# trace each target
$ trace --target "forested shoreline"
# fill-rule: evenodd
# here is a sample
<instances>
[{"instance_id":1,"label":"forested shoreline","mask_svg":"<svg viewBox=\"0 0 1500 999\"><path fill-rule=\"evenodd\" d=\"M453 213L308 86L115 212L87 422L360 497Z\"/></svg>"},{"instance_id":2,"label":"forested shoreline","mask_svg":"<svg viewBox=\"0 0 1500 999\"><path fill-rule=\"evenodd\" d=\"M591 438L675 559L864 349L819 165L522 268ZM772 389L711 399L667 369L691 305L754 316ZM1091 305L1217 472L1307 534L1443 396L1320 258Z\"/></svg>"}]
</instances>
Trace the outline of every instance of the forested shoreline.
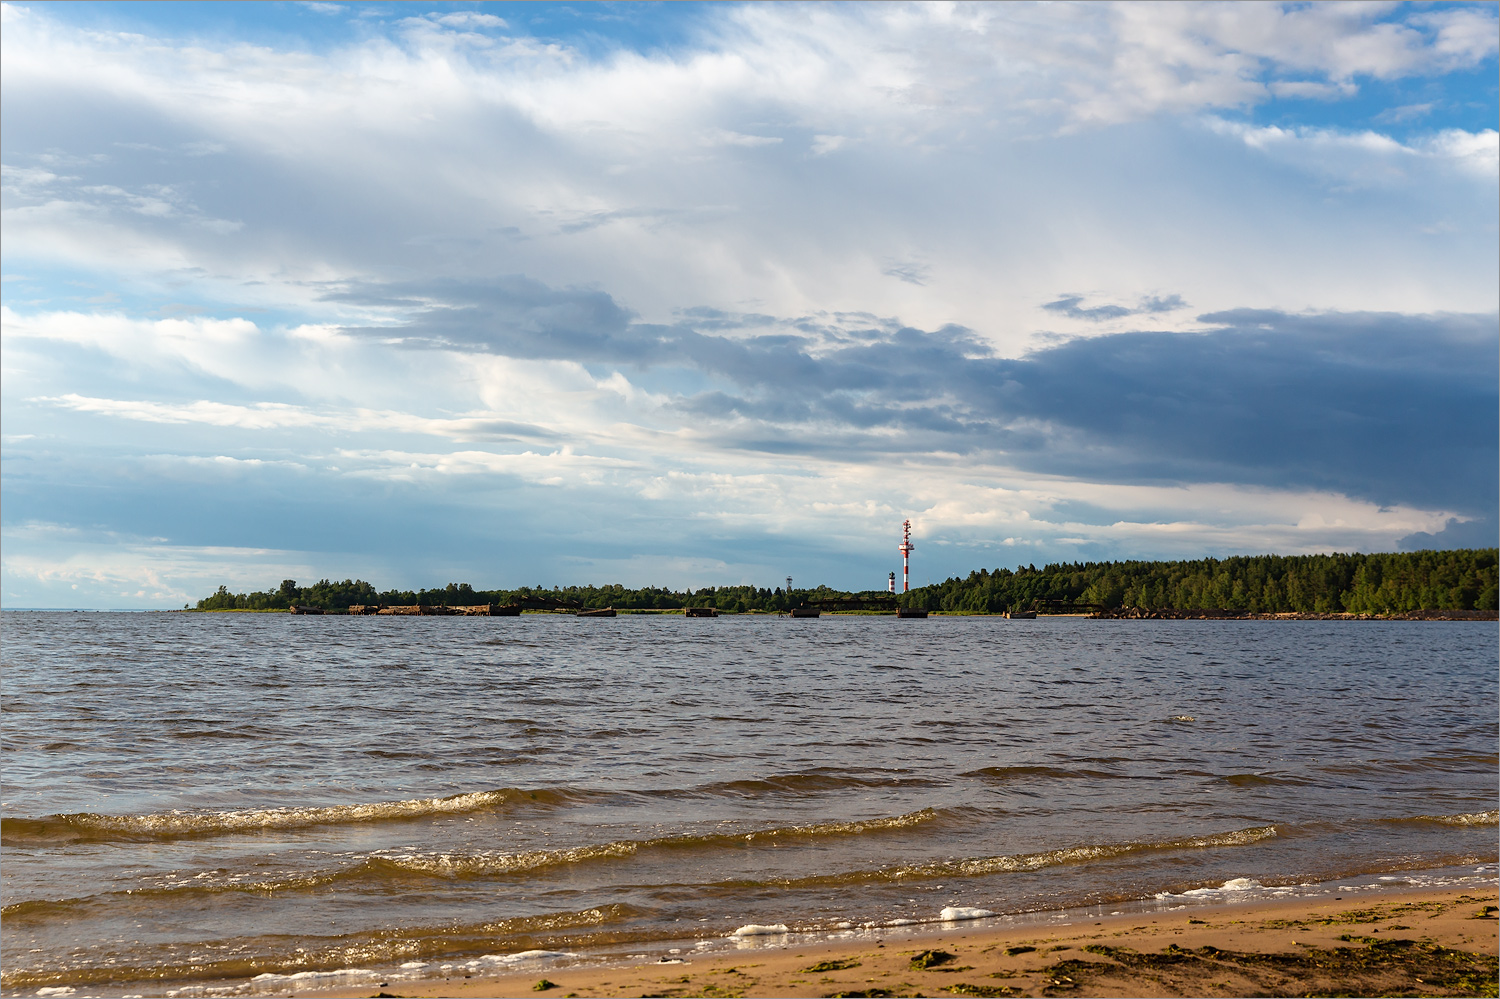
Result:
<instances>
[{"instance_id":1,"label":"forested shoreline","mask_svg":"<svg viewBox=\"0 0 1500 999\"><path fill-rule=\"evenodd\" d=\"M1496 610L1497 598L1497 548L1381 554L1269 555L1183 561L1136 561L1060 564L1014 570L978 571L923 588L929 609L959 612L995 612L1041 606L1088 605L1105 608L1242 611L1252 613L1336 613L1385 614L1432 610Z\"/></svg>"},{"instance_id":2,"label":"forested shoreline","mask_svg":"<svg viewBox=\"0 0 1500 999\"><path fill-rule=\"evenodd\" d=\"M1377 554L1267 555L1194 560L1063 563L976 571L898 595L898 604L932 611L977 614L1032 610L1055 613L1081 610L1230 611L1250 613L1391 614L1447 610L1494 611L1500 602L1497 586L1497 548ZM322 581L305 587L287 579L275 590L231 594L225 586L197 603L197 610L286 610L295 605L340 612L352 605L463 606L547 600L624 611L665 611L710 607L726 613L779 613L804 604L843 599L880 599L882 591L846 592L823 587L790 590L742 585L679 591L656 587L629 588L619 585L477 590L467 583L451 583L440 589L380 591L364 580Z\"/></svg>"}]
</instances>

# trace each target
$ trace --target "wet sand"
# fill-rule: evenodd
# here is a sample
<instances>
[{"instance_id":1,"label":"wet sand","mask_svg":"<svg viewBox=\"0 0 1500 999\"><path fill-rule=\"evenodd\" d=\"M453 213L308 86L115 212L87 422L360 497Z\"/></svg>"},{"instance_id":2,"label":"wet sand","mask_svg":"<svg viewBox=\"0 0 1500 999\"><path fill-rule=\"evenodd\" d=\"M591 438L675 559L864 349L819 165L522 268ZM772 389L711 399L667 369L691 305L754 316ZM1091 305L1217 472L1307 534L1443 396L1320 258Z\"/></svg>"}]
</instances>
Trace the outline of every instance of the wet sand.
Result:
<instances>
[{"instance_id":1,"label":"wet sand","mask_svg":"<svg viewBox=\"0 0 1500 999\"><path fill-rule=\"evenodd\" d=\"M1135 996L1378 995L1495 996L1497 976L1496 893L1451 889L1239 904L1121 915L1063 925L984 929L959 923L935 933L809 944L782 944L765 937L745 949L692 955L685 963L575 967L501 975L394 981L343 990L282 992L278 995L441 997L554 996L790 996Z\"/></svg>"}]
</instances>

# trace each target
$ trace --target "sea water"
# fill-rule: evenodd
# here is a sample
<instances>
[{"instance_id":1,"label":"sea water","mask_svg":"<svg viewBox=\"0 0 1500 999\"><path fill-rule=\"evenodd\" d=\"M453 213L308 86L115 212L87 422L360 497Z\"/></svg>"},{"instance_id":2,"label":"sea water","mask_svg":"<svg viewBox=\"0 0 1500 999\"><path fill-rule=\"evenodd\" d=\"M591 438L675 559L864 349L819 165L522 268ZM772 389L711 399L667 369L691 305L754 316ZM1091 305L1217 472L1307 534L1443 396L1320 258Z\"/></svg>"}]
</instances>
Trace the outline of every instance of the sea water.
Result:
<instances>
[{"instance_id":1,"label":"sea water","mask_svg":"<svg viewBox=\"0 0 1500 999\"><path fill-rule=\"evenodd\" d=\"M371 979L503 969L518 962L632 954L666 957L717 942L1104 906L1166 904L1357 877L1398 882L1464 869L1492 879L1497 851L1497 626L1491 622L1134 622L1058 619L827 617L423 618L5 612L3 619L3 988L6 994L192 994L206 987L304 989L366 971Z\"/></svg>"}]
</instances>

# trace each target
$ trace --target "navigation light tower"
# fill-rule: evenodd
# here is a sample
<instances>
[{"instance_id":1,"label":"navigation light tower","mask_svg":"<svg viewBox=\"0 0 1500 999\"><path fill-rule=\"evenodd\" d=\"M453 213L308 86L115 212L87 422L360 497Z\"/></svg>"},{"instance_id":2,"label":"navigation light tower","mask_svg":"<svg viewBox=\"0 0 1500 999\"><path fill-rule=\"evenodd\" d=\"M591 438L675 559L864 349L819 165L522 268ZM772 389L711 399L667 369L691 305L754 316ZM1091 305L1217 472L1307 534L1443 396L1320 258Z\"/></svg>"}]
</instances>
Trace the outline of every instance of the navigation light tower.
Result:
<instances>
[{"instance_id":1,"label":"navigation light tower","mask_svg":"<svg viewBox=\"0 0 1500 999\"><path fill-rule=\"evenodd\" d=\"M914 550L914 546L910 539L911 531L911 523L909 519L903 522L903 542L897 547L903 558L903 592L909 592L909 554Z\"/></svg>"}]
</instances>

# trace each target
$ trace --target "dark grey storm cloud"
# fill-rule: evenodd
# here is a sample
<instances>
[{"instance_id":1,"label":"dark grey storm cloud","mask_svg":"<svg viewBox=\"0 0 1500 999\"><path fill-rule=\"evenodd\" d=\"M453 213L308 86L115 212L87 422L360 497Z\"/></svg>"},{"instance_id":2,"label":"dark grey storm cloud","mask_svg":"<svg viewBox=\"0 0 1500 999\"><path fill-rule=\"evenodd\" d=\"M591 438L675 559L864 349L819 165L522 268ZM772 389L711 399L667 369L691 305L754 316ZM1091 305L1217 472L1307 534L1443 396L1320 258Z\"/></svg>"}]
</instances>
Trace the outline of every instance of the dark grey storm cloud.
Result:
<instances>
[{"instance_id":1,"label":"dark grey storm cloud","mask_svg":"<svg viewBox=\"0 0 1500 999\"><path fill-rule=\"evenodd\" d=\"M1252 310L1238 310L1199 317L1217 328L1198 334L1138 332L1071 341L1014 362L1014 389L1007 400L1012 410L1066 425L1085 447L1061 459L1059 470L1099 469L1093 449L1142 477L1326 488L1387 504L1404 502L1493 515L1496 498L1497 452L1497 325L1495 317L1346 314L1299 316Z\"/></svg>"},{"instance_id":2,"label":"dark grey storm cloud","mask_svg":"<svg viewBox=\"0 0 1500 999\"><path fill-rule=\"evenodd\" d=\"M873 322L867 326L831 325L808 320L777 323L773 332L750 333L744 316L738 325L722 313L703 312L671 325L640 323L603 292L584 289L554 289L519 275L481 284L453 281L408 285L386 285L328 295L329 299L366 305L405 306L412 310L410 321L399 327L349 328L350 334L395 341L405 346L481 350L518 358L574 360L587 365L627 365L639 368L683 368L731 381L750 394L734 397L734 406L763 413L765 406L790 406L797 412L819 413L830 406L844 420L870 425L895 421L898 412L889 403L918 403L931 398L933 380L962 369L965 358L988 354L988 348L969 331L956 326L928 332ZM855 398L879 392L882 403L855 406ZM715 335L733 329L737 336Z\"/></svg>"},{"instance_id":3,"label":"dark grey storm cloud","mask_svg":"<svg viewBox=\"0 0 1500 999\"><path fill-rule=\"evenodd\" d=\"M572 359L591 366L628 366L648 377L654 369L692 376L672 389L685 416L723 426L721 444L773 452L907 450L1004 453L1006 461L1028 470L1125 483L1230 483L1265 487L1326 489L1387 505L1410 504L1484 518L1484 526L1454 524L1455 534L1494 532L1497 495L1500 327L1495 316L1352 313L1301 315L1245 309L1200 316L1208 331L1192 333L1140 331L1074 339L1016 358L998 358L972 331L954 326L927 332L867 317L869 322L779 321L694 309L670 325L639 323L603 291L554 289L518 276L482 285L456 283L345 294L351 301L406 301L413 309L408 325L350 331L425 346L487 351L520 358Z\"/></svg>"},{"instance_id":4,"label":"dark grey storm cloud","mask_svg":"<svg viewBox=\"0 0 1500 999\"><path fill-rule=\"evenodd\" d=\"M1443 529L1435 533L1417 532L1400 539L1398 543L1398 551L1497 547L1498 528L1494 514L1488 517L1480 516L1466 521L1450 518Z\"/></svg>"}]
</instances>

